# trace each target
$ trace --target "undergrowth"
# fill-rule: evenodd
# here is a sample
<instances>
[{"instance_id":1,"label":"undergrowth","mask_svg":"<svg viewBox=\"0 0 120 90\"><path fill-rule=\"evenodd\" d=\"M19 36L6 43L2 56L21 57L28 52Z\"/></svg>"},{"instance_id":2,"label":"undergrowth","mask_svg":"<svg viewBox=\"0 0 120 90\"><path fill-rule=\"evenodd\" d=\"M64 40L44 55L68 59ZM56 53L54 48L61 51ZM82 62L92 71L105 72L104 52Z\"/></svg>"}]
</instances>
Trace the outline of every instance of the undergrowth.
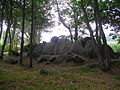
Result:
<instances>
[{"instance_id":1,"label":"undergrowth","mask_svg":"<svg viewBox=\"0 0 120 90\"><path fill-rule=\"evenodd\" d=\"M36 68L31 69L27 69L27 68L16 65L13 65L5 63L0 63L0 90L109 90L110 88L114 88L114 90L119 90L120 88L120 82L119 77L112 76L109 74L102 73L98 68L92 69L87 67L77 68L72 67L72 66L68 68L62 69L57 68L59 69L42 68L44 69L40 68L34 69Z\"/></svg>"},{"instance_id":2,"label":"undergrowth","mask_svg":"<svg viewBox=\"0 0 120 90\"><path fill-rule=\"evenodd\" d=\"M113 52L120 52L120 44L116 43L109 43L110 47L115 51Z\"/></svg>"}]
</instances>

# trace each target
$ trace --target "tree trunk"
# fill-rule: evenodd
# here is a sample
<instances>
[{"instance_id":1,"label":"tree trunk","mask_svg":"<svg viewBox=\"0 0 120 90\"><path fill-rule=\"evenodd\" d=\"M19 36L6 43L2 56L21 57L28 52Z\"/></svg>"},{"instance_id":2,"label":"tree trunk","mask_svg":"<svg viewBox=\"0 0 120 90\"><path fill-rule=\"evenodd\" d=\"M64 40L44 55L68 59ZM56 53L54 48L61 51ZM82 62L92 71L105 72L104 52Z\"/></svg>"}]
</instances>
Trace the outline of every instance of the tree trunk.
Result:
<instances>
[{"instance_id":1,"label":"tree trunk","mask_svg":"<svg viewBox=\"0 0 120 90\"><path fill-rule=\"evenodd\" d=\"M15 44L14 39L16 30L16 26L17 20L16 16L13 15L13 31L11 32L12 36L11 34L12 43L11 41L12 51L14 47L14 42Z\"/></svg>"},{"instance_id":2,"label":"tree trunk","mask_svg":"<svg viewBox=\"0 0 120 90\"><path fill-rule=\"evenodd\" d=\"M78 38L78 26L77 22L78 18L78 13L75 17L74 15L75 28L75 33L74 40L76 41ZM75 12L74 11L74 13L75 13Z\"/></svg>"},{"instance_id":3,"label":"tree trunk","mask_svg":"<svg viewBox=\"0 0 120 90\"><path fill-rule=\"evenodd\" d=\"M96 40L98 44L99 42L98 31L99 31L98 28L98 24L97 17L95 13L96 13L96 9L94 9L94 17L96 25Z\"/></svg>"},{"instance_id":4,"label":"tree trunk","mask_svg":"<svg viewBox=\"0 0 120 90\"><path fill-rule=\"evenodd\" d=\"M32 10L31 23L32 21L31 26L31 30L30 43L30 58L29 67L32 68L33 67L32 63L33 55L33 38L34 26L34 0L32 0Z\"/></svg>"},{"instance_id":5,"label":"tree trunk","mask_svg":"<svg viewBox=\"0 0 120 90\"><path fill-rule=\"evenodd\" d=\"M76 25L77 19L78 19L78 15L74 17L75 22L74 20L75 24L75 35L74 40L76 41L78 38L78 25Z\"/></svg>"},{"instance_id":6,"label":"tree trunk","mask_svg":"<svg viewBox=\"0 0 120 90\"><path fill-rule=\"evenodd\" d=\"M22 64L23 60L23 52L24 40L24 31L25 19L25 10L26 0L23 0L23 14L22 27L22 33L21 42L20 55L20 60L19 58L18 64Z\"/></svg>"},{"instance_id":7,"label":"tree trunk","mask_svg":"<svg viewBox=\"0 0 120 90\"><path fill-rule=\"evenodd\" d=\"M93 31L89 24L89 22L86 11L83 4L83 0L81 0L81 6L84 16L85 22L89 31L90 35L90 36L93 40L95 44L96 42L94 38Z\"/></svg>"},{"instance_id":8,"label":"tree trunk","mask_svg":"<svg viewBox=\"0 0 120 90\"><path fill-rule=\"evenodd\" d=\"M11 25L11 21L10 23L12 16L12 0L9 0L10 4L10 10L7 8L9 8L6 4L7 10L6 8L7 21L7 28L5 36L4 42L2 46L1 57L3 60L4 50L6 45L7 37L8 39L8 34L10 30Z\"/></svg>"},{"instance_id":9,"label":"tree trunk","mask_svg":"<svg viewBox=\"0 0 120 90\"><path fill-rule=\"evenodd\" d=\"M18 51L18 44L16 40L15 43L15 51Z\"/></svg>"},{"instance_id":10,"label":"tree trunk","mask_svg":"<svg viewBox=\"0 0 120 90\"><path fill-rule=\"evenodd\" d=\"M58 2L57 4L57 9L59 18L63 25L69 30L71 41L73 44L73 37L72 32L69 25L68 27L67 25L62 18L60 14L60 9L59 11Z\"/></svg>"},{"instance_id":11,"label":"tree trunk","mask_svg":"<svg viewBox=\"0 0 120 90\"><path fill-rule=\"evenodd\" d=\"M111 68L111 60L110 55L108 49L107 41L105 35L105 33L104 33L101 21L101 17L98 3L98 0L94 0L95 8L94 8L96 12L96 15L99 26L100 30L100 34L102 37L103 44L105 49L104 48L105 56L105 60L101 63L101 67L103 71L109 71Z\"/></svg>"},{"instance_id":12,"label":"tree trunk","mask_svg":"<svg viewBox=\"0 0 120 90\"><path fill-rule=\"evenodd\" d=\"M35 24L34 25L33 35L32 33L33 36L32 37L33 41L33 43L32 41L33 45L37 44L37 32Z\"/></svg>"},{"instance_id":13,"label":"tree trunk","mask_svg":"<svg viewBox=\"0 0 120 90\"><path fill-rule=\"evenodd\" d=\"M78 27L75 27L75 35L74 40L76 41L78 38Z\"/></svg>"},{"instance_id":14,"label":"tree trunk","mask_svg":"<svg viewBox=\"0 0 120 90\"><path fill-rule=\"evenodd\" d=\"M85 22L90 33L90 35L94 43L94 50L96 51L97 57L99 60L100 65L102 65L103 60L104 62L101 52L100 54L100 49L98 47L96 43L96 41L94 37L93 32L89 24L89 22L86 11L83 4L83 0L81 0L81 7L83 11L85 19ZM103 70L102 67L101 69Z\"/></svg>"},{"instance_id":15,"label":"tree trunk","mask_svg":"<svg viewBox=\"0 0 120 90\"><path fill-rule=\"evenodd\" d=\"M9 55L12 55L12 42L11 33L9 29L9 39L10 43L9 48Z\"/></svg>"},{"instance_id":16,"label":"tree trunk","mask_svg":"<svg viewBox=\"0 0 120 90\"><path fill-rule=\"evenodd\" d=\"M40 42L41 32L42 31L38 30L37 37L38 38L37 41L38 45Z\"/></svg>"},{"instance_id":17,"label":"tree trunk","mask_svg":"<svg viewBox=\"0 0 120 90\"><path fill-rule=\"evenodd\" d=\"M14 47L14 40L16 28L17 27L13 26L12 38L11 47L12 45L12 51Z\"/></svg>"},{"instance_id":18,"label":"tree trunk","mask_svg":"<svg viewBox=\"0 0 120 90\"><path fill-rule=\"evenodd\" d=\"M9 55L12 55L12 44L13 38L12 40L11 30L9 30L9 44L10 42L9 49ZM11 23L10 21L11 25L13 21L13 13L11 11L11 21L10 19ZM14 2L11 0L12 5L11 7L11 9L13 5L14 7Z\"/></svg>"},{"instance_id":19,"label":"tree trunk","mask_svg":"<svg viewBox=\"0 0 120 90\"><path fill-rule=\"evenodd\" d=\"M73 37L72 32L70 28L68 28L70 35L71 42L73 43Z\"/></svg>"},{"instance_id":20,"label":"tree trunk","mask_svg":"<svg viewBox=\"0 0 120 90\"><path fill-rule=\"evenodd\" d=\"M3 24L4 12L5 4L5 0L3 0L3 3L1 15L1 20L0 23L1 21L0 25L1 23L0 27L1 25L0 29L1 27L0 36L0 40L1 40L3 29Z\"/></svg>"}]
</instances>

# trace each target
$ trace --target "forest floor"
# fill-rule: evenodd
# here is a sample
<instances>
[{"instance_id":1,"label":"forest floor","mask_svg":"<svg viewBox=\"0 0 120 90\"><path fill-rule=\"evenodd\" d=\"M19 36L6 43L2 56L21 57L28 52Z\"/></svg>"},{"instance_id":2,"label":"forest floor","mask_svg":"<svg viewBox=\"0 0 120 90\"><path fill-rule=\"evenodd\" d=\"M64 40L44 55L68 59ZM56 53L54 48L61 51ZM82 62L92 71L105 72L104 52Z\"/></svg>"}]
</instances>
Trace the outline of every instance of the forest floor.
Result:
<instances>
[{"instance_id":1,"label":"forest floor","mask_svg":"<svg viewBox=\"0 0 120 90\"><path fill-rule=\"evenodd\" d=\"M27 56L24 60L24 65L10 64L0 61L0 90L120 90L120 62L114 63L114 65L112 65L112 71L106 73L101 71L99 68L89 68L89 65L81 65L70 63L63 63L58 65L54 64L48 64L44 63L38 64L34 63L33 68L28 68L28 64L27 66L28 61L28 57ZM12 57L7 56L7 59L9 59Z\"/></svg>"}]
</instances>

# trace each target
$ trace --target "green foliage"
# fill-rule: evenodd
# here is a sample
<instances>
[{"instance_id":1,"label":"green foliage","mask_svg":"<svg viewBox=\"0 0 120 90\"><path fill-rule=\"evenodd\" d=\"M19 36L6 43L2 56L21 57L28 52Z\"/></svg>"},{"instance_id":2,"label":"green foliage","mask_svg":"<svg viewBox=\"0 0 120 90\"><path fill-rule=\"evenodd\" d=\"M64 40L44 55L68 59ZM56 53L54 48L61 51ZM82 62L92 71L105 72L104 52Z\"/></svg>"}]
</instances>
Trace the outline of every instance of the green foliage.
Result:
<instances>
[{"instance_id":1,"label":"green foliage","mask_svg":"<svg viewBox=\"0 0 120 90\"><path fill-rule=\"evenodd\" d=\"M116 52L120 52L120 44L116 43L110 43L109 42L110 48L111 46L115 53Z\"/></svg>"},{"instance_id":2,"label":"green foliage","mask_svg":"<svg viewBox=\"0 0 120 90\"><path fill-rule=\"evenodd\" d=\"M0 51L1 53L2 45L3 43L0 43Z\"/></svg>"},{"instance_id":3,"label":"green foliage","mask_svg":"<svg viewBox=\"0 0 120 90\"><path fill-rule=\"evenodd\" d=\"M6 55L8 55L9 47L8 43L5 48L4 53ZM1 53L3 43L0 43L0 51Z\"/></svg>"},{"instance_id":4,"label":"green foliage","mask_svg":"<svg viewBox=\"0 0 120 90\"><path fill-rule=\"evenodd\" d=\"M66 9L63 9L62 13L67 14L71 14L70 9L68 8L64 8Z\"/></svg>"},{"instance_id":5,"label":"green foliage","mask_svg":"<svg viewBox=\"0 0 120 90\"><path fill-rule=\"evenodd\" d=\"M23 9L23 0L19 0L15 1L13 0L11 1L11 0L6 0L4 5L3 1L4 3L4 0L1 1L3 2L0 2L0 7L6 6L5 7L4 11L3 9L4 16L3 20L7 26L8 21L7 23L7 16L6 12L9 7L10 9L10 1L12 4L12 18L10 23L11 25L11 34L13 45L14 48L14 44L17 43L18 45L20 44L21 32L22 27ZM34 0L35 4L33 5L35 5L34 8L35 6L34 11L35 15L34 16L34 24L35 22L34 26L35 24L34 28L36 33L37 34L37 32L41 30L45 27L46 29L49 25L49 28L52 24L53 23L51 19L51 12L50 14L51 6L51 0L49 3L49 0ZM31 12L32 14L31 7L31 1L33 0L26 0L25 13L25 35L26 35L25 39L25 43L27 42L28 44L30 37L31 21ZM2 40L4 40L6 30L5 32L4 30L2 37L3 35ZM3 10L0 10L0 17L1 15L1 11ZM38 35L34 35L35 37L35 39ZM7 51L8 50L8 46L6 46ZM9 18L9 14L8 12L8 16ZM9 38L8 41L6 42L9 42Z\"/></svg>"},{"instance_id":6,"label":"green foliage","mask_svg":"<svg viewBox=\"0 0 120 90\"><path fill-rule=\"evenodd\" d=\"M117 39L118 43L119 45L120 43L120 37Z\"/></svg>"},{"instance_id":7,"label":"green foliage","mask_svg":"<svg viewBox=\"0 0 120 90\"><path fill-rule=\"evenodd\" d=\"M120 4L119 0L103 0L105 1L101 0L99 1L99 5L101 12L100 12L102 16L102 20L104 23L105 25L107 23L114 27L114 30L112 30L118 33L120 28L120 23L119 16L120 18L119 12L120 14L119 7L120 9Z\"/></svg>"},{"instance_id":8,"label":"green foliage","mask_svg":"<svg viewBox=\"0 0 120 90\"><path fill-rule=\"evenodd\" d=\"M8 52L4 52L4 55L8 55L10 53Z\"/></svg>"}]
</instances>

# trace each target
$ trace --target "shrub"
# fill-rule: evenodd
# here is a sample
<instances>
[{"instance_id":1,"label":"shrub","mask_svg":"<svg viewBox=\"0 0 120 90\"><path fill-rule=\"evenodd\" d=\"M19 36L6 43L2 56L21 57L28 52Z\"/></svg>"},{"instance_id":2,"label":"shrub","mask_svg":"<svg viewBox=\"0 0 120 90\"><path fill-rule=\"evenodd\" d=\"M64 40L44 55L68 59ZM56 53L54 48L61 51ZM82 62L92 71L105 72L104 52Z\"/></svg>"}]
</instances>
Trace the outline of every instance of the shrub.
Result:
<instances>
[{"instance_id":1,"label":"shrub","mask_svg":"<svg viewBox=\"0 0 120 90\"><path fill-rule=\"evenodd\" d=\"M110 47L115 51L113 52L120 52L120 44L116 43L109 43Z\"/></svg>"}]
</instances>

